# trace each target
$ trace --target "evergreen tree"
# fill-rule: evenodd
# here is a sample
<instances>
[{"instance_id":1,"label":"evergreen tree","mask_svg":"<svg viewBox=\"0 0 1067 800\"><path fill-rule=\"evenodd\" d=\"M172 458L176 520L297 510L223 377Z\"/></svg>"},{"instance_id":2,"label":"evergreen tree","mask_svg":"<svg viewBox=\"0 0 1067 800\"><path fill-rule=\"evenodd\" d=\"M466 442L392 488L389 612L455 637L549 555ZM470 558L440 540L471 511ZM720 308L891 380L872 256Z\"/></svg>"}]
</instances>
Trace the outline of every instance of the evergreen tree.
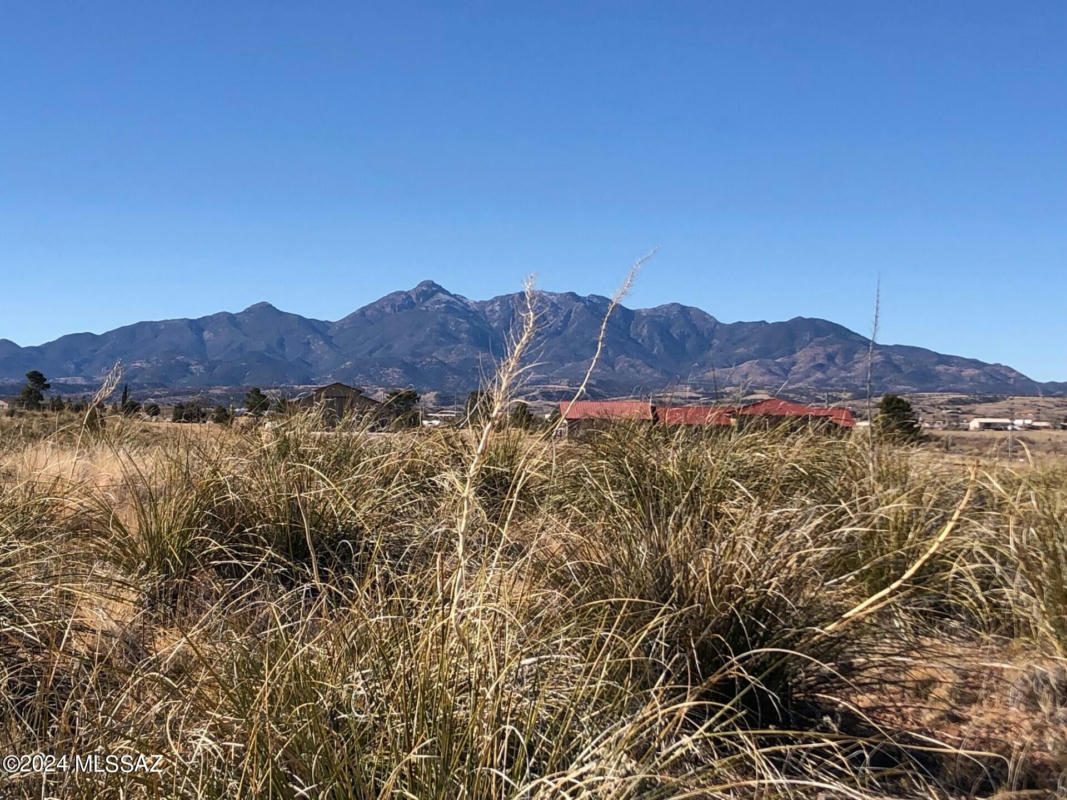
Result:
<instances>
[{"instance_id":1,"label":"evergreen tree","mask_svg":"<svg viewBox=\"0 0 1067 800\"><path fill-rule=\"evenodd\" d=\"M132 416L141 410L141 404L130 399L128 385L124 385L118 412L126 416Z\"/></svg>"},{"instance_id":2,"label":"evergreen tree","mask_svg":"<svg viewBox=\"0 0 1067 800\"><path fill-rule=\"evenodd\" d=\"M249 414L255 417L260 417L267 411L270 405L270 399L263 393L259 387L253 387L245 394L245 406Z\"/></svg>"},{"instance_id":3,"label":"evergreen tree","mask_svg":"<svg viewBox=\"0 0 1067 800\"><path fill-rule=\"evenodd\" d=\"M63 411L65 407L64 401L61 395L54 395L49 400L49 410L55 412Z\"/></svg>"},{"instance_id":4,"label":"evergreen tree","mask_svg":"<svg viewBox=\"0 0 1067 800\"><path fill-rule=\"evenodd\" d=\"M536 422L534 415L530 412L529 407L526 403L519 401L512 409L510 413L509 423L511 427L517 428L523 430L530 430L535 426Z\"/></svg>"},{"instance_id":5,"label":"evergreen tree","mask_svg":"<svg viewBox=\"0 0 1067 800\"><path fill-rule=\"evenodd\" d=\"M394 424L398 427L417 427L419 423L419 415L418 410L419 396L415 390L411 388L391 391L387 397L386 402L395 416Z\"/></svg>"},{"instance_id":6,"label":"evergreen tree","mask_svg":"<svg viewBox=\"0 0 1067 800\"><path fill-rule=\"evenodd\" d=\"M156 419L159 415L161 410L158 404L154 403L149 403L144 410L147 415L151 418Z\"/></svg>"},{"instance_id":7,"label":"evergreen tree","mask_svg":"<svg viewBox=\"0 0 1067 800\"><path fill-rule=\"evenodd\" d=\"M204 413L198 401L188 403L179 403L175 405L172 414L172 422L193 422L198 423L203 421Z\"/></svg>"},{"instance_id":8,"label":"evergreen tree","mask_svg":"<svg viewBox=\"0 0 1067 800\"><path fill-rule=\"evenodd\" d=\"M50 384L46 380L44 375L39 370L32 370L26 373L27 385L22 389L17 402L23 408L29 410L41 410L44 399L44 392L50 388Z\"/></svg>"},{"instance_id":9,"label":"evergreen tree","mask_svg":"<svg viewBox=\"0 0 1067 800\"><path fill-rule=\"evenodd\" d=\"M231 420L231 415L228 409L221 405L217 405L214 409L211 417L211 421L216 424L229 424Z\"/></svg>"},{"instance_id":10,"label":"evergreen tree","mask_svg":"<svg viewBox=\"0 0 1067 800\"><path fill-rule=\"evenodd\" d=\"M912 442L921 439L921 431L917 415L909 401L897 394L885 394L881 400L878 414L875 420L879 434L887 438L899 441Z\"/></svg>"}]
</instances>

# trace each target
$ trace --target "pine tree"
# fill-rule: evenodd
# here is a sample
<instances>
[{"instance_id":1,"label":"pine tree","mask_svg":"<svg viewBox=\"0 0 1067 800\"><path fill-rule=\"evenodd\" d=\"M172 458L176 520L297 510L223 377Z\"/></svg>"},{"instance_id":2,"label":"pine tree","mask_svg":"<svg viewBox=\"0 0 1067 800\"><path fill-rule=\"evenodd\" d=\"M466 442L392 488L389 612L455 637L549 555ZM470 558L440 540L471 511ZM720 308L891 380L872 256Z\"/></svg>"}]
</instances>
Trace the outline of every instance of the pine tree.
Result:
<instances>
[{"instance_id":1,"label":"pine tree","mask_svg":"<svg viewBox=\"0 0 1067 800\"><path fill-rule=\"evenodd\" d=\"M263 393L259 387L253 387L245 394L245 406L249 414L256 417L262 416L268 409L270 405L270 399Z\"/></svg>"},{"instance_id":2,"label":"pine tree","mask_svg":"<svg viewBox=\"0 0 1067 800\"><path fill-rule=\"evenodd\" d=\"M141 410L141 404L130 399L128 385L124 385L118 411L125 416L132 416Z\"/></svg>"},{"instance_id":3,"label":"pine tree","mask_svg":"<svg viewBox=\"0 0 1067 800\"><path fill-rule=\"evenodd\" d=\"M416 427L419 423L418 405L419 395L413 388L391 391L387 397L386 402L395 416L394 424L398 427Z\"/></svg>"},{"instance_id":4,"label":"pine tree","mask_svg":"<svg viewBox=\"0 0 1067 800\"><path fill-rule=\"evenodd\" d=\"M526 403L519 401L511 410L509 421L510 426L518 429L527 430L533 428L536 422L534 415L530 412L529 407Z\"/></svg>"},{"instance_id":5,"label":"pine tree","mask_svg":"<svg viewBox=\"0 0 1067 800\"><path fill-rule=\"evenodd\" d=\"M899 395L891 394L885 394L881 401L878 414L875 421L879 434L886 438L900 441L911 442L918 441L921 437L921 431L917 415L909 401Z\"/></svg>"},{"instance_id":6,"label":"pine tree","mask_svg":"<svg viewBox=\"0 0 1067 800\"><path fill-rule=\"evenodd\" d=\"M188 403L179 403L174 406L172 414L172 422L193 422L198 423L203 421L204 417L204 412L198 402L192 402Z\"/></svg>"},{"instance_id":7,"label":"pine tree","mask_svg":"<svg viewBox=\"0 0 1067 800\"><path fill-rule=\"evenodd\" d=\"M44 399L44 392L50 388L50 384L46 380L44 375L39 370L32 370L26 373L27 383L19 395L18 404L23 408L29 410L41 410Z\"/></svg>"}]
</instances>

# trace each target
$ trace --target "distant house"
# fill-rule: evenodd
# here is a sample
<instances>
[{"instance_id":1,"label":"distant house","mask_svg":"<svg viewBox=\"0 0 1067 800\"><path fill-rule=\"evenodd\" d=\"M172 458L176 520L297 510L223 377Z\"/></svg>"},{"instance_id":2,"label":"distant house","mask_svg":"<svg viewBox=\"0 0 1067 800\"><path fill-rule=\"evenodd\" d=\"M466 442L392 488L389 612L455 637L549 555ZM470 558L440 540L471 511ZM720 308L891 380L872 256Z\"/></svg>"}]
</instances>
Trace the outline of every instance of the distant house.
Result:
<instances>
[{"instance_id":1,"label":"distant house","mask_svg":"<svg viewBox=\"0 0 1067 800\"><path fill-rule=\"evenodd\" d=\"M974 418L968 422L968 429L972 431L995 430L1007 431L1013 429L1013 420L1006 418Z\"/></svg>"},{"instance_id":2,"label":"distant house","mask_svg":"<svg viewBox=\"0 0 1067 800\"><path fill-rule=\"evenodd\" d=\"M559 403L563 424L562 431L567 437L596 430L603 430L614 423L625 422L654 422L654 408L649 401L564 401Z\"/></svg>"},{"instance_id":3,"label":"distant house","mask_svg":"<svg viewBox=\"0 0 1067 800\"><path fill-rule=\"evenodd\" d=\"M335 382L298 396L289 402L296 409L311 410L320 409L327 425L334 427L346 416L366 419L371 418L375 425L386 426L393 418L393 413L387 406L363 394L362 390L339 382Z\"/></svg>"},{"instance_id":4,"label":"distant house","mask_svg":"<svg viewBox=\"0 0 1067 800\"><path fill-rule=\"evenodd\" d=\"M434 411L427 411L423 413L422 420L422 426L428 427L456 426L464 419L464 414L460 410L454 409L439 409Z\"/></svg>"},{"instance_id":5,"label":"distant house","mask_svg":"<svg viewBox=\"0 0 1067 800\"><path fill-rule=\"evenodd\" d=\"M735 424L735 408L731 406L655 406L656 421L661 425L676 426L700 426L729 427Z\"/></svg>"},{"instance_id":6,"label":"distant house","mask_svg":"<svg viewBox=\"0 0 1067 800\"><path fill-rule=\"evenodd\" d=\"M742 406L736 412L739 419L770 421L776 419L784 420L788 419L812 423L825 422L841 428L853 428L856 424L854 417L849 409L842 407L824 407L810 406L774 398L770 398Z\"/></svg>"},{"instance_id":7,"label":"distant house","mask_svg":"<svg viewBox=\"0 0 1067 800\"><path fill-rule=\"evenodd\" d=\"M585 401L560 403L560 409L565 421L567 436L582 431L601 429L612 423L642 421L668 426L694 426L724 428L746 424L778 425L788 422L822 425L844 429L852 428L857 424L850 410L842 407L827 408L803 405L774 398L739 406L698 405L680 406L657 405L643 401Z\"/></svg>"}]
</instances>

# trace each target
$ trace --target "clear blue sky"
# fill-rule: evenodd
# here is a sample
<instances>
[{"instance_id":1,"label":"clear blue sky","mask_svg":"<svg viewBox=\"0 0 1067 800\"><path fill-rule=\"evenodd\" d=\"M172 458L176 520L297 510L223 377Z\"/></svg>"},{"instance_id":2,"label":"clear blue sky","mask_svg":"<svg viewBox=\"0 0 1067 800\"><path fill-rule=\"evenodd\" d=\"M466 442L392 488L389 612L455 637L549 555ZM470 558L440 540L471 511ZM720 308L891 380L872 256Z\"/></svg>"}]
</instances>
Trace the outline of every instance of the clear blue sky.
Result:
<instances>
[{"instance_id":1,"label":"clear blue sky","mask_svg":"<svg viewBox=\"0 0 1067 800\"><path fill-rule=\"evenodd\" d=\"M820 316L868 333L877 274L882 274L882 339L1008 363L1038 379L1067 378L1067 2L614 2L610 3L94 2L2 1L0 18L0 336L33 345L72 331L102 331L128 322L240 309L260 300L309 316L334 320L378 296L428 278L475 299L515 290L530 271L545 289L610 294L636 256L661 244L627 302L634 307L677 301L700 306L724 321Z\"/></svg>"}]
</instances>

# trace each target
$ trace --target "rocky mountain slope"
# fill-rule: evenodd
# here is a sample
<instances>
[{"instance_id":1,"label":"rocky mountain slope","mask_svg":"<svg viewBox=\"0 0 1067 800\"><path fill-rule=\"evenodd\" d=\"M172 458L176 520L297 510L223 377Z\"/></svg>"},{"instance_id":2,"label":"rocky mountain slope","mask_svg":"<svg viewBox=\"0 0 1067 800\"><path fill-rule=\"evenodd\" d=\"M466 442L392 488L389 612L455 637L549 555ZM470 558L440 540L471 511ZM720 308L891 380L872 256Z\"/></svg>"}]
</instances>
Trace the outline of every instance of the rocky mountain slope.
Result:
<instances>
[{"instance_id":1,"label":"rocky mountain slope","mask_svg":"<svg viewBox=\"0 0 1067 800\"><path fill-rule=\"evenodd\" d=\"M261 302L238 313L219 313L200 318L137 323L101 334L75 333L40 346L22 347L0 338L0 382L20 381L27 370L38 369L54 380L93 383L120 359L129 383L144 387L270 386L321 383L335 380L365 386L413 386L422 391L464 392L476 386L504 350L522 298L517 293L474 302L427 280L411 290L392 293L335 322L308 319ZM648 309L617 308L610 320L603 354L592 383L595 394L629 394L689 385L704 391L742 386L751 389L861 392L866 382L868 339L827 320L797 317L787 321L722 323L698 308L673 303ZM874 391L947 391L1024 394L1067 392L1067 383L1039 384L1009 367L908 346L877 345L873 365ZM533 353L532 383L547 387L573 386L581 379L594 352L598 330L609 303L607 297L543 293L538 296L540 327Z\"/></svg>"}]
</instances>

